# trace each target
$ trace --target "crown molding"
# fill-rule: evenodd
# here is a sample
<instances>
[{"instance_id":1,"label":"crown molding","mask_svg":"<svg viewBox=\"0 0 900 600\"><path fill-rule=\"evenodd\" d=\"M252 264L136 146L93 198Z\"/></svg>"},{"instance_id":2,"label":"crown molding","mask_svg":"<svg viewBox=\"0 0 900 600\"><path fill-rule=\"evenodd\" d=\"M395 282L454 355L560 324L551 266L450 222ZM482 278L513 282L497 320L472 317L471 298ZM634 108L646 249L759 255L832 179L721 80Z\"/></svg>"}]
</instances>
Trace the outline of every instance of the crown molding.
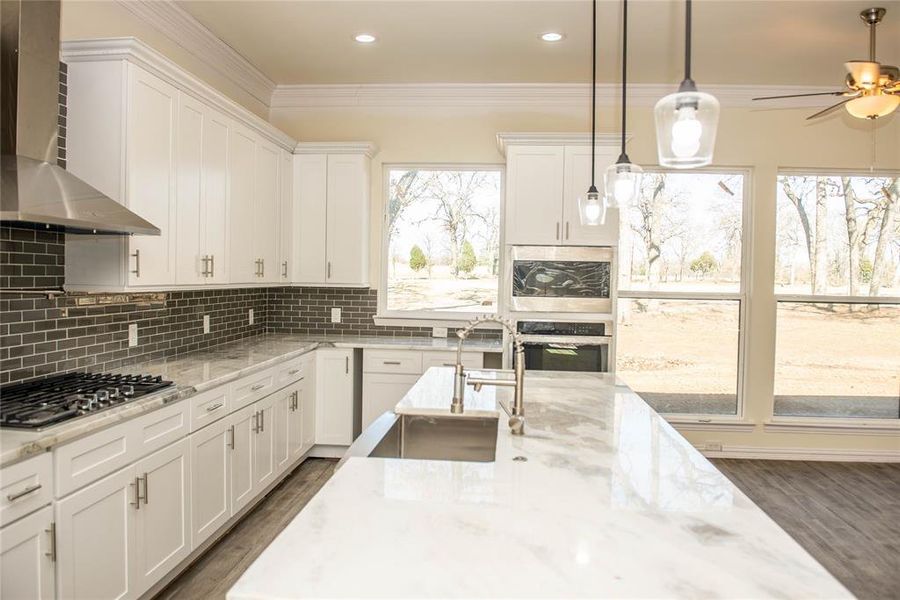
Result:
<instances>
[{"instance_id":1,"label":"crown molding","mask_svg":"<svg viewBox=\"0 0 900 600\"><path fill-rule=\"evenodd\" d=\"M271 99L270 108L301 110L365 108L491 108L552 110L567 109L583 110L590 100L590 84L544 83L518 84L486 83L482 84L346 84L324 85L276 85ZM751 98L761 96L809 93L829 91L834 88L803 86L719 85L703 85L702 90L716 96L724 107L785 108L802 108L826 106L834 99L823 96L753 103ZM677 84L633 84L628 87L629 106L653 106L660 98L677 91ZM597 89L597 103L601 106L616 106L620 103L621 86L617 84L598 84Z\"/></svg>"},{"instance_id":2,"label":"crown molding","mask_svg":"<svg viewBox=\"0 0 900 600\"><path fill-rule=\"evenodd\" d=\"M264 119L237 103L196 77L136 38L107 38L65 41L61 43L60 59L67 63L90 62L125 61L135 64L170 83L183 92L195 97L255 131L287 151L292 152L296 144L295 140Z\"/></svg>"},{"instance_id":3,"label":"crown molding","mask_svg":"<svg viewBox=\"0 0 900 600\"><path fill-rule=\"evenodd\" d=\"M171 0L117 0L120 5L182 47L207 65L221 74L268 107L276 84L239 53L201 23L188 12Z\"/></svg>"},{"instance_id":4,"label":"crown molding","mask_svg":"<svg viewBox=\"0 0 900 600\"><path fill-rule=\"evenodd\" d=\"M370 159L377 153L378 149L374 143L370 142L358 141L360 142L303 142L297 143L293 151L294 154L363 154Z\"/></svg>"}]
</instances>

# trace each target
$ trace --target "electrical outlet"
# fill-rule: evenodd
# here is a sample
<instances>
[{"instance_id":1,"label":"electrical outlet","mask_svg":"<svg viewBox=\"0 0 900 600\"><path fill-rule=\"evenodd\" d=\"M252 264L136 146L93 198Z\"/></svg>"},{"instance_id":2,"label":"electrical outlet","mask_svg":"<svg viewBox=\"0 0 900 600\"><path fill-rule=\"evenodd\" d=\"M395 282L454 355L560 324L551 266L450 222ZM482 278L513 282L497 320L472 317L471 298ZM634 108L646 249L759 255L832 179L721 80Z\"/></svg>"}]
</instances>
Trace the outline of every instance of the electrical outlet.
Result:
<instances>
[{"instance_id":1,"label":"electrical outlet","mask_svg":"<svg viewBox=\"0 0 900 600\"><path fill-rule=\"evenodd\" d=\"M249 325L253 325L254 323L254 311L253 309L249 309L248 314Z\"/></svg>"},{"instance_id":2,"label":"electrical outlet","mask_svg":"<svg viewBox=\"0 0 900 600\"><path fill-rule=\"evenodd\" d=\"M711 441L706 443L705 448L706 451L720 452L723 450L723 446L722 442L715 441Z\"/></svg>"},{"instance_id":3,"label":"electrical outlet","mask_svg":"<svg viewBox=\"0 0 900 600\"><path fill-rule=\"evenodd\" d=\"M336 307L331 309L331 323L341 323L341 318L342 308Z\"/></svg>"},{"instance_id":4,"label":"electrical outlet","mask_svg":"<svg viewBox=\"0 0 900 600\"><path fill-rule=\"evenodd\" d=\"M447 338L448 334L448 327L432 327L432 337L437 338Z\"/></svg>"},{"instance_id":5,"label":"electrical outlet","mask_svg":"<svg viewBox=\"0 0 900 600\"><path fill-rule=\"evenodd\" d=\"M135 323L133 323L128 325L128 346L131 347L137 346L138 342L138 325Z\"/></svg>"},{"instance_id":6,"label":"electrical outlet","mask_svg":"<svg viewBox=\"0 0 900 600\"><path fill-rule=\"evenodd\" d=\"M210 316L208 315L203 315L203 333L205 334L209 334L210 332Z\"/></svg>"}]
</instances>

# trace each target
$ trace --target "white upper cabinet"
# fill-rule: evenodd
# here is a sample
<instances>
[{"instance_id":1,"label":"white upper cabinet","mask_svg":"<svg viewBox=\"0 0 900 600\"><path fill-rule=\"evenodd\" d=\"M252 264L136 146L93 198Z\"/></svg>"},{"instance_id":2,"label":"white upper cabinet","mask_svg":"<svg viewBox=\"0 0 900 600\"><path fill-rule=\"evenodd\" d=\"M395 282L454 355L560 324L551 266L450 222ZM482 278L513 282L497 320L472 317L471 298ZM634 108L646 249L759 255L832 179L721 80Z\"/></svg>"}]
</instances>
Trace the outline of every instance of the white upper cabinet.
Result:
<instances>
[{"instance_id":1,"label":"white upper cabinet","mask_svg":"<svg viewBox=\"0 0 900 600\"><path fill-rule=\"evenodd\" d=\"M294 224L293 181L293 158L292 154L282 150L280 156L279 176L280 180L279 201L279 225L280 229L279 242L279 258L278 281L282 283L287 283L294 280L295 259L294 244L300 239L295 233L293 228Z\"/></svg>"},{"instance_id":2,"label":"white upper cabinet","mask_svg":"<svg viewBox=\"0 0 900 600\"><path fill-rule=\"evenodd\" d=\"M290 193L289 151L296 143L257 116L233 103L138 41L126 38L107 45L99 55L90 41L64 42L62 56L69 65L67 150L69 170L161 229L161 236L68 236L65 284L72 290L101 291L284 282L292 279L281 275L279 242L286 228L279 224L282 196ZM146 57L152 57L153 69L145 69Z\"/></svg>"},{"instance_id":3,"label":"white upper cabinet","mask_svg":"<svg viewBox=\"0 0 900 600\"><path fill-rule=\"evenodd\" d=\"M370 206L369 197L371 144L360 143L343 145L301 144L295 157L293 190L295 203L293 231L300 237L294 244L297 266L294 272L296 283L343 286L368 286L368 250L369 246Z\"/></svg>"},{"instance_id":4,"label":"white upper cabinet","mask_svg":"<svg viewBox=\"0 0 900 600\"><path fill-rule=\"evenodd\" d=\"M506 244L555 245L561 243L562 225L562 207L564 179L564 146L515 146L508 150L507 159Z\"/></svg>"},{"instance_id":5,"label":"white upper cabinet","mask_svg":"<svg viewBox=\"0 0 900 600\"><path fill-rule=\"evenodd\" d=\"M578 198L586 194L591 182L591 146L565 146L565 178L563 196L563 215L562 242L567 245L617 245L619 233L619 210L614 208L607 209L605 222L597 226L585 226L581 224L578 202ZM596 147L595 158L595 185L603 193L603 178L608 166L614 163L619 153L619 149L608 146Z\"/></svg>"},{"instance_id":6,"label":"white upper cabinet","mask_svg":"<svg viewBox=\"0 0 900 600\"><path fill-rule=\"evenodd\" d=\"M507 163L505 239L507 244L524 245L616 245L618 241L619 210L609 208L605 224L598 226L581 226L578 199L586 194L591 182L591 149L589 144L557 143L551 144L508 144L506 149ZM599 191L603 194L603 177L608 166L613 163L618 155L618 147L604 144L597 146L595 164L595 183Z\"/></svg>"}]
</instances>

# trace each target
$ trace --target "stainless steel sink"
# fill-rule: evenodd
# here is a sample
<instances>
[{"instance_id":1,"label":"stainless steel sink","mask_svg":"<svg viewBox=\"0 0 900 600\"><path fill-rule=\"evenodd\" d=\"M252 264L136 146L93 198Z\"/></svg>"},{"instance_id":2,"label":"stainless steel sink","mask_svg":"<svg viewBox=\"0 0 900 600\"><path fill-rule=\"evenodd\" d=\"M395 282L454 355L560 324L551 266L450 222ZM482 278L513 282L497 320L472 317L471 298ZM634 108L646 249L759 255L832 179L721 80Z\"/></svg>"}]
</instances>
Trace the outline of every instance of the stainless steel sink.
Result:
<instances>
[{"instance_id":1,"label":"stainless steel sink","mask_svg":"<svg viewBox=\"0 0 900 600\"><path fill-rule=\"evenodd\" d=\"M369 426L352 445L340 463L352 456L482 462L494 462L496 453L496 445L499 419L495 417L475 417L402 415L386 412Z\"/></svg>"}]
</instances>

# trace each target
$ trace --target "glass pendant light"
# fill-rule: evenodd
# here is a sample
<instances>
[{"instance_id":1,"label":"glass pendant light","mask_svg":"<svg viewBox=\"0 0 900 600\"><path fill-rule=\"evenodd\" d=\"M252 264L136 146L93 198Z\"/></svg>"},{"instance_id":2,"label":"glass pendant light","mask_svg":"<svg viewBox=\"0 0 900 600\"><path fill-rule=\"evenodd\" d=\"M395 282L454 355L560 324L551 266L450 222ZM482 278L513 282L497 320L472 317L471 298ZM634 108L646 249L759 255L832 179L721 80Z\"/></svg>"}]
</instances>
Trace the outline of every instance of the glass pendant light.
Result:
<instances>
[{"instance_id":1,"label":"glass pendant light","mask_svg":"<svg viewBox=\"0 0 900 600\"><path fill-rule=\"evenodd\" d=\"M595 185L595 156L596 144L595 125L596 103L596 18L597 0L593 0L592 5L592 72L591 95L591 184L585 195L578 198L578 202L581 225L595 226L604 224L606 219L607 204L606 196L602 198Z\"/></svg>"},{"instance_id":2,"label":"glass pendant light","mask_svg":"<svg viewBox=\"0 0 900 600\"><path fill-rule=\"evenodd\" d=\"M621 152L615 164L608 167L605 176L605 187L610 205L617 208L630 206L634 199L639 194L641 178L643 171L641 167L632 163L627 155L625 147L626 142L627 78L627 44L628 0L623 0L623 31L622 68L622 115L621 138Z\"/></svg>"},{"instance_id":3,"label":"glass pendant light","mask_svg":"<svg viewBox=\"0 0 900 600\"><path fill-rule=\"evenodd\" d=\"M691 8L692 0L686 0L685 76L677 92L664 97L658 101L655 108L658 154L660 166L676 168L694 168L708 165L712 163L719 112L719 102L714 96L698 91L695 83L691 78Z\"/></svg>"}]
</instances>

